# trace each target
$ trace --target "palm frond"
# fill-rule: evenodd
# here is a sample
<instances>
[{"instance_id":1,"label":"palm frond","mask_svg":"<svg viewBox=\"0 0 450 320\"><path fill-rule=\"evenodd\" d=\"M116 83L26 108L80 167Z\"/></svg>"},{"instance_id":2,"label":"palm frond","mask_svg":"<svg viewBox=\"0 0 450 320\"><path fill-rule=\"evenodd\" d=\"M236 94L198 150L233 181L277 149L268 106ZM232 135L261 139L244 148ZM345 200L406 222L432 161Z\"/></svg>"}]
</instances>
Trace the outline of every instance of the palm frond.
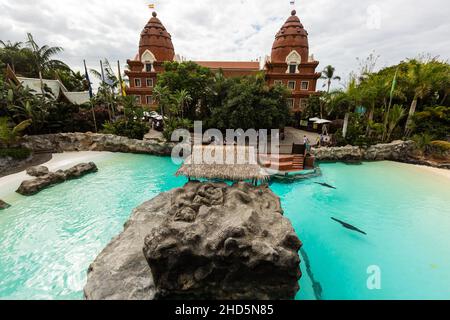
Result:
<instances>
[{"instance_id":1,"label":"palm frond","mask_svg":"<svg viewBox=\"0 0 450 320\"><path fill-rule=\"evenodd\" d=\"M32 124L32 120L30 119L23 121L14 127L12 131L13 136L17 136L25 130Z\"/></svg>"}]
</instances>

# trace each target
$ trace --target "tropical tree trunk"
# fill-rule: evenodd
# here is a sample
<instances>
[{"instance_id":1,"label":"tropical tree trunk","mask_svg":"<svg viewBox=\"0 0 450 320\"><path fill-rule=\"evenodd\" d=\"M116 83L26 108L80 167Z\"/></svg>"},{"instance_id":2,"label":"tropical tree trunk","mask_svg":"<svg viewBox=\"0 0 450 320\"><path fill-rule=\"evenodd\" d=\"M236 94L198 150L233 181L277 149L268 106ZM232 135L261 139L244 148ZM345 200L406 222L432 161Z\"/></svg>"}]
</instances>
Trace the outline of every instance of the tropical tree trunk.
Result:
<instances>
[{"instance_id":1,"label":"tropical tree trunk","mask_svg":"<svg viewBox=\"0 0 450 320\"><path fill-rule=\"evenodd\" d=\"M405 135L409 135L410 131L410 129L409 127L412 121L412 118L415 113L417 107L418 101L419 100L415 97L412 102L409 113L406 123L405 128Z\"/></svg>"},{"instance_id":2,"label":"tropical tree trunk","mask_svg":"<svg viewBox=\"0 0 450 320\"><path fill-rule=\"evenodd\" d=\"M95 132L96 133L98 133L97 123L96 121L96 117L95 112L94 105L91 101L91 109L93 117Z\"/></svg>"},{"instance_id":3,"label":"tropical tree trunk","mask_svg":"<svg viewBox=\"0 0 450 320\"><path fill-rule=\"evenodd\" d=\"M321 119L324 119L323 114L323 102L321 101L319 101L320 111L320 115Z\"/></svg>"},{"instance_id":4,"label":"tropical tree trunk","mask_svg":"<svg viewBox=\"0 0 450 320\"><path fill-rule=\"evenodd\" d=\"M442 100L441 101L440 105L444 105L445 102L448 96L448 92L446 91Z\"/></svg>"},{"instance_id":5,"label":"tropical tree trunk","mask_svg":"<svg viewBox=\"0 0 450 320\"><path fill-rule=\"evenodd\" d=\"M345 115L343 130L343 136L345 139L347 134L349 121L350 114L348 111Z\"/></svg>"},{"instance_id":6,"label":"tropical tree trunk","mask_svg":"<svg viewBox=\"0 0 450 320\"><path fill-rule=\"evenodd\" d=\"M375 107L373 103L369 112L368 118L368 122L366 130L366 134L367 136L370 132L370 125L373 120L374 116L374 111Z\"/></svg>"},{"instance_id":7,"label":"tropical tree trunk","mask_svg":"<svg viewBox=\"0 0 450 320\"><path fill-rule=\"evenodd\" d=\"M44 89L44 85L42 73L39 69L39 76L41 88L42 97L43 96L45 95Z\"/></svg>"},{"instance_id":8,"label":"tropical tree trunk","mask_svg":"<svg viewBox=\"0 0 450 320\"><path fill-rule=\"evenodd\" d=\"M330 91L331 84L331 80L332 79L328 80L328 84L327 93L331 92Z\"/></svg>"}]
</instances>

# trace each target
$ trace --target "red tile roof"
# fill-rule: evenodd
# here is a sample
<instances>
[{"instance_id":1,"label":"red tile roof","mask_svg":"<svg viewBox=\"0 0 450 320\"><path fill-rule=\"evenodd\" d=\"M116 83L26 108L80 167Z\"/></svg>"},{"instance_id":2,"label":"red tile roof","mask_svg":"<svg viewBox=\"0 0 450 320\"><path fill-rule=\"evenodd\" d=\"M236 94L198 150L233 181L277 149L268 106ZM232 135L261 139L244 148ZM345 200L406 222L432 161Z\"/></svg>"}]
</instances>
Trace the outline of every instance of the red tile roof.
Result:
<instances>
[{"instance_id":1,"label":"red tile roof","mask_svg":"<svg viewBox=\"0 0 450 320\"><path fill-rule=\"evenodd\" d=\"M260 63L258 62L246 61L196 61L194 62L198 64L201 66L206 67L212 69L221 69L225 70L230 69L251 70L255 70L256 71L260 69Z\"/></svg>"}]
</instances>

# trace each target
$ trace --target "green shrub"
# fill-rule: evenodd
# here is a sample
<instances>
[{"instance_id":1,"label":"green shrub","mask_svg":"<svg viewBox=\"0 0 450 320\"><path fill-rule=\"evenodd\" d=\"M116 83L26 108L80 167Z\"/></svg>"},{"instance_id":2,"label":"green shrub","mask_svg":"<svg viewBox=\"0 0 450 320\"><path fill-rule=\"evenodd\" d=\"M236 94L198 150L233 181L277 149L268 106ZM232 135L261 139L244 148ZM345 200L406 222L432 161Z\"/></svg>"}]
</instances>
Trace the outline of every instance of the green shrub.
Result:
<instances>
[{"instance_id":1,"label":"green shrub","mask_svg":"<svg viewBox=\"0 0 450 320\"><path fill-rule=\"evenodd\" d=\"M138 121L133 121L135 120L130 121L125 119L121 119L114 122L107 122L104 124L102 132L106 134L112 134L120 136L129 137L127 138L133 139L142 140L145 134L147 134L149 130L148 124Z\"/></svg>"},{"instance_id":2,"label":"green shrub","mask_svg":"<svg viewBox=\"0 0 450 320\"><path fill-rule=\"evenodd\" d=\"M23 148L1 148L0 151L0 157L10 157L17 160L22 160L26 159L31 155L31 151L29 149Z\"/></svg>"},{"instance_id":3,"label":"green shrub","mask_svg":"<svg viewBox=\"0 0 450 320\"><path fill-rule=\"evenodd\" d=\"M415 142L418 149L420 151L425 155L427 155L431 153L432 146L431 144L433 140L433 136L430 135L426 133L422 133L424 134L417 134L412 137L412 140Z\"/></svg>"},{"instance_id":4,"label":"green shrub","mask_svg":"<svg viewBox=\"0 0 450 320\"><path fill-rule=\"evenodd\" d=\"M432 141L431 144L432 154L438 158L442 158L445 159L449 156L450 152L450 142L437 140L438 141Z\"/></svg>"},{"instance_id":5,"label":"green shrub","mask_svg":"<svg viewBox=\"0 0 450 320\"><path fill-rule=\"evenodd\" d=\"M443 151L450 151L450 142L446 141L442 141L438 140L439 141L433 141L431 142L432 146L442 150Z\"/></svg>"},{"instance_id":6,"label":"green shrub","mask_svg":"<svg viewBox=\"0 0 450 320\"><path fill-rule=\"evenodd\" d=\"M166 122L164 126L164 130L163 134L166 140L170 141L173 132L178 129L183 129L190 130L194 127L193 126L191 121L187 119L176 118L172 118Z\"/></svg>"},{"instance_id":7,"label":"green shrub","mask_svg":"<svg viewBox=\"0 0 450 320\"><path fill-rule=\"evenodd\" d=\"M433 107L425 107L423 111L415 114L413 119L414 121L414 129L417 134L426 133L435 137L438 139L445 139L449 135L450 129L450 107L442 106L435 106Z\"/></svg>"}]
</instances>

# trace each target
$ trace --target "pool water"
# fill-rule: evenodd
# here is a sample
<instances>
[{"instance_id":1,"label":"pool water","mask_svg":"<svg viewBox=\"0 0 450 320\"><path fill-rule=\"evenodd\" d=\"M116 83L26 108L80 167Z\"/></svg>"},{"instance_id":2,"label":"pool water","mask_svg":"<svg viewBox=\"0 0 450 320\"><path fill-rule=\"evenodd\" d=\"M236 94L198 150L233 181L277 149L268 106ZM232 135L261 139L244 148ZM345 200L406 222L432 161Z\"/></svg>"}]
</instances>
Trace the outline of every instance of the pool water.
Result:
<instances>
[{"instance_id":1,"label":"pool water","mask_svg":"<svg viewBox=\"0 0 450 320\"><path fill-rule=\"evenodd\" d=\"M301 290L297 299L450 299L450 183L447 179L413 166L390 162L377 162L354 166L339 164L322 164L323 177L291 184L274 184L270 187L281 197L286 216L291 220L303 243ZM113 237L120 233L133 208L163 192L183 185L187 180L173 176L178 168L170 159L143 155L118 154L98 163L99 173L53 187L31 197L12 195L3 199L13 205L0 213L0 299L82 299L88 266ZM367 236L345 229L330 217L350 223L366 232ZM367 272L369 267L376 271L377 289L369 290L367 280L375 274ZM326 182L338 189L326 188L314 182Z\"/></svg>"}]
</instances>

